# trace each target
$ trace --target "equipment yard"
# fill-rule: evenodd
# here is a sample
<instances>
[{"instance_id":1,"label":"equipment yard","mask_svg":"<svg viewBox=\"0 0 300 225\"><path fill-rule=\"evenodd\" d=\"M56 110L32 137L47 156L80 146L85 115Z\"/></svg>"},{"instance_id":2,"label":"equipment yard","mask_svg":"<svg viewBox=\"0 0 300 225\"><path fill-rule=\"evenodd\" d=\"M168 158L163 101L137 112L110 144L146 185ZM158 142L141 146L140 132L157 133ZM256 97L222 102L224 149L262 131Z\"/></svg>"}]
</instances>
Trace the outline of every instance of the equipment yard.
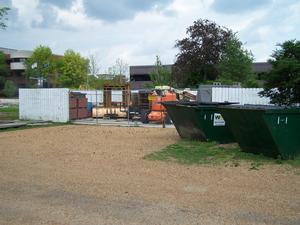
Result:
<instances>
[{"instance_id":1,"label":"equipment yard","mask_svg":"<svg viewBox=\"0 0 300 225\"><path fill-rule=\"evenodd\" d=\"M300 177L293 167L285 165L265 165L257 170L251 170L244 163L238 166L208 165L182 165L172 161L167 162L147 160L143 157L178 141L179 137L175 129L69 125L4 132L0 132L0 224L11 225L28 224L32 225L39 224L59 225L72 224L127 224L188 224L275 224L296 225L300 224Z\"/></svg>"}]
</instances>

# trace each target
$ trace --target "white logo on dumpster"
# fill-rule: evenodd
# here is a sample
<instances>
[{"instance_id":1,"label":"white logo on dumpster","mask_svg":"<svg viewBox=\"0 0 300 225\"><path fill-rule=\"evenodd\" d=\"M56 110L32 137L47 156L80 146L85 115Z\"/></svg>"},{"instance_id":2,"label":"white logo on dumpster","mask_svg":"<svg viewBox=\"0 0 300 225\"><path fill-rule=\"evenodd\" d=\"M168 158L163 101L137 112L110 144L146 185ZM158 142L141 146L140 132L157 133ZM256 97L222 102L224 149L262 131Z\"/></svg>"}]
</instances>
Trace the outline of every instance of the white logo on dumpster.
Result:
<instances>
[{"instance_id":1,"label":"white logo on dumpster","mask_svg":"<svg viewBox=\"0 0 300 225\"><path fill-rule=\"evenodd\" d=\"M213 127L214 126L225 126L225 120L223 119L222 115L218 113L214 113Z\"/></svg>"}]
</instances>

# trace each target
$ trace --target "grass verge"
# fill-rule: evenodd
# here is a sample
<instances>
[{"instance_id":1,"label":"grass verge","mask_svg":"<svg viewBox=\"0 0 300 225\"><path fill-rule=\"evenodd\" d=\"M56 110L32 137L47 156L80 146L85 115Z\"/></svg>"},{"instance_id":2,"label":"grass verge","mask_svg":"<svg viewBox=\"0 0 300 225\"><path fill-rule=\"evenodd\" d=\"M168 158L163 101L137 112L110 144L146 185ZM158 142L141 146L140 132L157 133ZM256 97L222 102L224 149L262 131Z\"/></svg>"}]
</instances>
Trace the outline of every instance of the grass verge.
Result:
<instances>
[{"instance_id":1,"label":"grass verge","mask_svg":"<svg viewBox=\"0 0 300 225\"><path fill-rule=\"evenodd\" d=\"M150 160L173 161L181 164L194 165L208 164L215 165L221 165L237 167L243 162L247 162L250 166L250 169L256 170L261 166L265 164L288 164L300 168L300 155L293 160L285 160L269 158L262 155L258 155L250 153L242 152L237 144L226 144L221 145L214 142L201 142L193 141L181 140L177 143L171 145L160 151L155 152L145 156L144 159Z\"/></svg>"}]
</instances>

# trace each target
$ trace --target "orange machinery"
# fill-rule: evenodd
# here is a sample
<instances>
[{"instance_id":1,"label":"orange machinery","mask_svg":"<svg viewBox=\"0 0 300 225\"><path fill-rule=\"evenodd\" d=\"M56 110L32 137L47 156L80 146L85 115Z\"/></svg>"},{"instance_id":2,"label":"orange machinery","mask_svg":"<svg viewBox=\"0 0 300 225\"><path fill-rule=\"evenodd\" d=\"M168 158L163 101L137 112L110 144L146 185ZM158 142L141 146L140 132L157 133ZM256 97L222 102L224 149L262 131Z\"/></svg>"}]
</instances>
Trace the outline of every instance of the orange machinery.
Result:
<instances>
[{"instance_id":1,"label":"orange machinery","mask_svg":"<svg viewBox=\"0 0 300 225\"><path fill-rule=\"evenodd\" d=\"M150 106L150 110L146 112L142 116L142 123L155 122L170 123L170 120L168 116L165 107L160 103L162 102L173 101L177 101L176 93L170 89L166 90L155 89L148 97Z\"/></svg>"}]
</instances>

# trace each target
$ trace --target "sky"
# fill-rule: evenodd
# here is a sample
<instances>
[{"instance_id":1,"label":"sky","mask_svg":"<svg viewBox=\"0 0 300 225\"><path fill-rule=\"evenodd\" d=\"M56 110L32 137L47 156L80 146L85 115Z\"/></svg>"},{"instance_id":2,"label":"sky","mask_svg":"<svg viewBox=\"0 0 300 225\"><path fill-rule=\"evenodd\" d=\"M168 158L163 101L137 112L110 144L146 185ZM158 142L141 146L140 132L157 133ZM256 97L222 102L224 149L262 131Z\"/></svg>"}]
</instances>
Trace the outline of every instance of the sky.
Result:
<instances>
[{"instance_id":1,"label":"sky","mask_svg":"<svg viewBox=\"0 0 300 225\"><path fill-rule=\"evenodd\" d=\"M175 62L178 50L174 47L176 40L186 37L186 28L199 19L208 19L233 30L244 44L245 48L252 52L256 62L267 61L278 43L292 39L300 39L300 0L64 0L0 0L0 6L7 6L11 8L8 17L7 30L0 30L0 47L13 48L27 50L32 50L39 45L48 45L55 54L63 54L65 50L72 49L87 57L94 54L102 73L106 71L109 66L113 65L118 57L129 65L140 65L153 64L157 54L164 64L171 64Z\"/></svg>"}]
</instances>

